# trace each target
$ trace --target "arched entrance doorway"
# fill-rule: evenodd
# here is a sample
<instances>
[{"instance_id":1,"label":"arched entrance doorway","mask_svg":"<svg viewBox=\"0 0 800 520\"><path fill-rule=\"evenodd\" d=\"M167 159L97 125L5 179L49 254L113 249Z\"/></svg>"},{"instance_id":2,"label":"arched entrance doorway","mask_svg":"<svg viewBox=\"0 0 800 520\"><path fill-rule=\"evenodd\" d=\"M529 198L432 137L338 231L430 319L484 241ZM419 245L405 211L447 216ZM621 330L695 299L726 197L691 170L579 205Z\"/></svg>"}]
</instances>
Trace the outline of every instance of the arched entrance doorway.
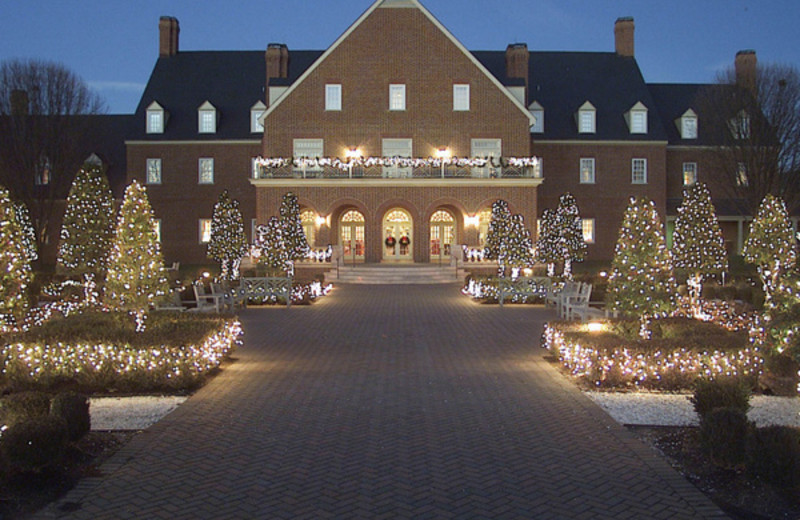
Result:
<instances>
[{"instance_id":1,"label":"arched entrance doorway","mask_svg":"<svg viewBox=\"0 0 800 520\"><path fill-rule=\"evenodd\" d=\"M398 207L387 212L383 220L383 260L388 261L409 261L413 259L412 247L413 233L413 223L410 214L406 211Z\"/></svg>"},{"instance_id":2,"label":"arched entrance doorway","mask_svg":"<svg viewBox=\"0 0 800 520\"><path fill-rule=\"evenodd\" d=\"M300 218L303 230L308 244L312 249L315 245L316 237L316 215L314 211L310 210L305 210L300 213Z\"/></svg>"},{"instance_id":3,"label":"arched entrance doorway","mask_svg":"<svg viewBox=\"0 0 800 520\"><path fill-rule=\"evenodd\" d=\"M365 220L363 214L356 210L349 210L342 215L339 225L340 231L340 243L342 247L342 253L345 260L360 261L364 261L365 243Z\"/></svg>"},{"instance_id":4,"label":"arched entrance doorway","mask_svg":"<svg viewBox=\"0 0 800 520\"><path fill-rule=\"evenodd\" d=\"M455 219L452 214L445 210L438 210L431 215L430 224L430 237L429 248L431 261L440 263L444 260L448 260L451 252L451 248L456 241L455 236Z\"/></svg>"}]
</instances>

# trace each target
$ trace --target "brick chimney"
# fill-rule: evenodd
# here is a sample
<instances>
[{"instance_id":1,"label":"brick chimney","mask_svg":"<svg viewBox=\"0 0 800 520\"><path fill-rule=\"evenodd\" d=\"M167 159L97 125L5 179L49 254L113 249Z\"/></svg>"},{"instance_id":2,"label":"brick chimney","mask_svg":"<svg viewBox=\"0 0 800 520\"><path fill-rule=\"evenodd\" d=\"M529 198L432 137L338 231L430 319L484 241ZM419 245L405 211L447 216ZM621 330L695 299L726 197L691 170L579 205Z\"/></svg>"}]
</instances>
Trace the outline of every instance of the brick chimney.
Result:
<instances>
[{"instance_id":1,"label":"brick chimney","mask_svg":"<svg viewBox=\"0 0 800 520\"><path fill-rule=\"evenodd\" d=\"M508 44L505 55L506 73L507 77L512 78L520 78L525 79L527 84L529 69L529 54L527 46L525 43Z\"/></svg>"},{"instance_id":2,"label":"brick chimney","mask_svg":"<svg viewBox=\"0 0 800 520\"><path fill-rule=\"evenodd\" d=\"M755 93L756 87L757 59L755 50L743 50L736 53L735 61L735 68L736 84Z\"/></svg>"},{"instance_id":3,"label":"brick chimney","mask_svg":"<svg viewBox=\"0 0 800 520\"><path fill-rule=\"evenodd\" d=\"M24 116L29 114L29 100L27 92L25 90L15 89L10 92L10 100L11 115L17 117Z\"/></svg>"},{"instance_id":4,"label":"brick chimney","mask_svg":"<svg viewBox=\"0 0 800 520\"><path fill-rule=\"evenodd\" d=\"M179 23L176 18L167 16L162 16L159 21L159 57L169 57L177 54L179 47Z\"/></svg>"},{"instance_id":5,"label":"brick chimney","mask_svg":"<svg viewBox=\"0 0 800 520\"><path fill-rule=\"evenodd\" d=\"M276 43L270 43L267 48L265 55L266 65L266 72L267 82L271 78L288 78L288 67L289 55L287 45Z\"/></svg>"},{"instance_id":6,"label":"brick chimney","mask_svg":"<svg viewBox=\"0 0 800 520\"><path fill-rule=\"evenodd\" d=\"M634 21L633 17L622 17L617 19L614 26L615 42L615 50L618 55L626 57L634 57Z\"/></svg>"}]
</instances>

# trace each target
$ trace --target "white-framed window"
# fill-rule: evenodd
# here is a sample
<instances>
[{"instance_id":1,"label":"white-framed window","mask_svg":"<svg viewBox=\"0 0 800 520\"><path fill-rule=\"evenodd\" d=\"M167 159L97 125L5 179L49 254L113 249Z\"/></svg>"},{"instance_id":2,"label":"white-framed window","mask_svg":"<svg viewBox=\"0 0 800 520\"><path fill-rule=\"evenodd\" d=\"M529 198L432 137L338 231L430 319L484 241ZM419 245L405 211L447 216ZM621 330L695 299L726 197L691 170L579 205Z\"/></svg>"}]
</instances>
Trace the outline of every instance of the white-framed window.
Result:
<instances>
[{"instance_id":1,"label":"white-framed window","mask_svg":"<svg viewBox=\"0 0 800 520\"><path fill-rule=\"evenodd\" d=\"M412 139L404 138L382 138L382 156L389 158L411 158L413 155L413 143ZM382 166L382 177L403 178L412 176L412 167L392 166Z\"/></svg>"},{"instance_id":2,"label":"white-framed window","mask_svg":"<svg viewBox=\"0 0 800 520\"><path fill-rule=\"evenodd\" d=\"M647 118L648 114L647 107L639 101L625 114L629 128L630 134L646 134L648 130Z\"/></svg>"},{"instance_id":3,"label":"white-framed window","mask_svg":"<svg viewBox=\"0 0 800 520\"><path fill-rule=\"evenodd\" d=\"M214 158L200 158L198 161L198 184L214 184Z\"/></svg>"},{"instance_id":4,"label":"white-framed window","mask_svg":"<svg viewBox=\"0 0 800 520\"><path fill-rule=\"evenodd\" d=\"M749 186L749 180L745 163L738 163L737 168L736 183L738 187L745 187Z\"/></svg>"},{"instance_id":5,"label":"white-framed window","mask_svg":"<svg viewBox=\"0 0 800 520\"><path fill-rule=\"evenodd\" d=\"M595 218L582 218L581 221L583 237L584 243L591 244L595 243Z\"/></svg>"},{"instance_id":6,"label":"white-framed window","mask_svg":"<svg viewBox=\"0 0 800 520\"><path fill-rule=\"evenodd\" d=\"M303 158L308 159L318 159L324 156L324 139L293 139L293 156L297 159ZM322 171L322 167L314 165L303 165L295 167L297 171L308 172L313 172Z\"/></svg>"},{"instance_id":7,"label":"white-framed window","mask_svg":"<svg viewBox=\"0 0 800 520\"><path fill-rule=\"evenodd\" d=\"M692 109L688 109L681 117L680 123L681 139L696 139L698 136L698 119L696 114Z\"/></svg>"},{"instance_id":8,"label":"white-framed window","mask_svg":"<svg viewBox=\"0 0 800 520\"><path fill-rule=\"evenodd\" d=\"M580 158L580 183L585 184L591 184L595 183L595 158Z\"/></svg>"},{"instance_id":9,"label":"white-framed window","mask_svg":"<svg viewBox=\"0 0 800 520\"><path fill-rule=\"evenodd\" d=\"M749 114L748 114L742 109L736 117L729 122L730 130L734 138L740 140L749 139L751 127Z\"/></svg>"},{"instance_id":10,"label":"white-framed window","mask_svg":"<svg viewBox=\"0 0 800 520\"><path fill-rule=\"evenodd\" d=\"M470 84L453 84L453 111L470 111Z\"/></svg>"},{"instance_id":11,"label":"white-framed window","mask_svg":"<svg viewBox=\"0 0 800 520\"><path fill-rule=\"evenodd\" d=\"M250 112L250 121L251 133L264 133L264 127L260 120L261 116L263 115L266 110L266 106L263 102L259 101L251 107Z\"/></svg>"},{"instance_id":12,"label":"white-framed window","mask_svg":"<svg viewBox=\"0 0 800 520\"><path fill-rule=\"evenodd\" d=\"M211 235L212 219L199 219L198 223L199 235L199 244L205 244L209 243L211 239Z\"/></svg>"},{"instance_id":13,"label":"white-framed window","mask_svg":"<svg viewBox=\"0 0 800 520\"><path fill-rule=\"evenodd\" d=\"M682 166L683 186L694 186L697 182L697 162L684 162Z\"/></svg>"},{"instance_id":14,"label":"white-framed window","mask_svg":"<svg viewBox=\"0 0 800 520\"><path fill-rule=\"evenodd\" d=\"M578 109L578 133L596 133L596 109L588 100Z\"/></svg>"},{"instance_id":15,"label":"white-framed window","mask_svg":"<svg viewBox=\"0 0 800 520\"><path fill-rule=\"evenodd\" d=\"M502 139L490 139L482 138L480 139L471 139L471 156L475 158L486 158L490 161L484 166L475 166L471 168L471 173L472 177L489 178L494 177L498 177L502 175L502 168L500 165L500 160L502 156Z\"/></svg>"},{"instance_id":16,"label":"white-framed window","mask_svg":"<svg viewBox=\"0 0 800 520\"><path fill-rule=\"evenodd\" d=\"M342 88L341 84L325 84L325 111L342 111Z\"/></svg>"},{"instance_id":17,"label":"white-framed window","mask_svg":"<svg viewBox=\"0 0 800 520\"><path fill-rule=\"evenodd\" d=\"M216 108L209 102L207 101L198 108L198 133L202 133L207 134L216 132L217 123L216 121L217 117Z\"/></svg>"},{"instance_id":18,"label":"white-framed window","mask_svg":"<svg viewBox=\"0 0 800 520\"><path fill-rule=\"evenodd\" d=\"M161 219L157 219L153 218L152 221L153 225L153 229L156 239L157 242L161 242Z\"/></svg>"},{"instance_id":19,"label":"white-framed window","mask_svg":"<svg viewBox=\"0 0 800 520\"><path fill-rule=\"evenodd\" d=\"M631 180L632 184L647 184L647 158L632 158Z\"/></svg>"},{"instance_id":20,"label":"white-framed window","mask_svg":"<svg viewBox=\"0 0 800 520\"><path fill-rule=\"evenodd\" d=\"M146 184L161 184L162 180L162 162L160 158L148 158L146 161Z\"/></svg>"},{"instance_id":21,"label":"white-framed window","mask_svg":"<svg viewBox=\"0 0 800 520\"><path fill-rule=\"evenodd\" d=\"M544 108L537 102L535 101L530 104L528 108L530 113L534 116L534 122L530 129L531 133L544 133Z\"/></svg>"},{"instance_id":22,"label":"white-framed window","mask_svg":"<svg viewBox=\"0 0 800 520\"><path fill-rule=\"evenodd\" d=\"M406 84L389 84L389 111L406 111Z\"/></svg>"},{"instance_id":23,"label":"white-framed window","mask_svg":"<svg viewBox=\"0 0 800 520\"><path fill-rule=\"evenodd\" d=\"M146 133L151 134L160 134L164 132L166 115L165 110L155 101L149 105L146 111Z\"/></svg>"},{"instance_id":24,"label":"white-framed window","mask_svg":"<svg viewBox=\"0 0 800 520\"><path fill-rule=\"evenodd\" d=\"M52 174L52 170L51 163L48 157L42 156L36 166L35 175L35 185L42 186L49 185L51 180Z\"/></svg>"}]
</instances>

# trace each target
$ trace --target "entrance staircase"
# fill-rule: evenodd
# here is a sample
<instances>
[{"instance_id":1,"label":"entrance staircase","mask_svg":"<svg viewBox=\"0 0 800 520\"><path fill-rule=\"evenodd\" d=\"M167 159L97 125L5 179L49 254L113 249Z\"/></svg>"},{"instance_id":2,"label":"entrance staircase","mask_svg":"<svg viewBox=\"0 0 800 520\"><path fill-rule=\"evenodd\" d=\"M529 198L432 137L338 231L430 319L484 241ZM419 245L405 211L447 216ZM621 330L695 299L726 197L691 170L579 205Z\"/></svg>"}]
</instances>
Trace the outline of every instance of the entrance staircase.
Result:
<instances>
[{"instance_id":1,"label":"entrance staircase","mask_svg":"<svg viewBox=\"0 0 800 520\"><path fill-rule=\"evenodd\" d=\"M442 266L427 264L366 264L353 266L341 266L338 270L338 278L336 269L330 271L325 274L325 282L336 284L446 284L463 283L466 273L463 269L457 269L451 266Z\"/></svg>"}]
</instances>

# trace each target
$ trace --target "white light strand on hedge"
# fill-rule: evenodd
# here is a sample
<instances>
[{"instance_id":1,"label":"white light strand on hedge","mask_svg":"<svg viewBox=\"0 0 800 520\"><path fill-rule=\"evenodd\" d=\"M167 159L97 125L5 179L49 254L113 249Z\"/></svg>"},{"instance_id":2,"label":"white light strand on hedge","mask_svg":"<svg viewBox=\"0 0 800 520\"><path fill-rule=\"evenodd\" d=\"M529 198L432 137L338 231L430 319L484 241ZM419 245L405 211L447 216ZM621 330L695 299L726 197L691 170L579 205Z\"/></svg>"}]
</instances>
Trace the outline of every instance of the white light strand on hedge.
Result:
<instances>
[{"instance_id":1,"label":"white light strand on hedge","mask_svg":"<svg viewBox=\"0 0 800 520\"><path fill-rule=\"evenodd\" d=\"M305 168L333 167L342 170L348 170L354 166L369 167L377 166L398 167L411 167L415 168L430 167L436 168L448 165L454 165L458 167L484 167L488 165L494 167L508 166L517 167L538 167L540 163L539 157L512 157L495 159L491 157L446 157L438 158L434 157L422 158L392 157L354 157L345 159L328 157L314 158L267 158L259 157L253 160L256 167L275 169L288 167Z\"/></svg>"}]
</instances>

